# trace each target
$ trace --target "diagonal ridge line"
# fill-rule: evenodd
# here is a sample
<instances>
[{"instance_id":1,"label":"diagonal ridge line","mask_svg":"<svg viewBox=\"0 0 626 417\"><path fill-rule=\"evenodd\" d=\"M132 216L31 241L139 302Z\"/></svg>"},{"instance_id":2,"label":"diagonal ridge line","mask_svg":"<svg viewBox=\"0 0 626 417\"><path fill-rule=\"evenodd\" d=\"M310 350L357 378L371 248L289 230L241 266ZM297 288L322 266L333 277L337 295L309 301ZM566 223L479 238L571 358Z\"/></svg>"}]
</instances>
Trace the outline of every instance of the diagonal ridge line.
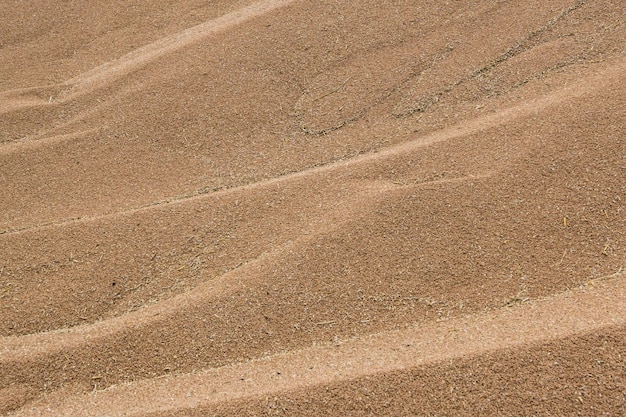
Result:
<instances>
[{"instance_id":1,"label":"diagonal ridge line","mask_svg":"<svg viewBox=\"0 0 626 417\"><path fill-rule=\"evenodd\" d=\"M121 211L91 216L85 216L66 219L59 221L10 229L0 230L0 236L7 234L14 234L51 227L58 227L77 222L90 221L143 211L166 205L179 204L186 201L269 186L291 180L371 162L374 159L387 158L437 143L476 133L482 130L496 127L508 122L529 116L539 111L553 106L565 101L582 97L605 87L615 78L623 77L626 70L626 60L620 59L617 63L605 70L597 72L572 85L547 95L531 103L525 103L507 108L500 112L469 120L422 137L387 148L377 152L361 154L349 159L342 159L307 168L301 171L283 173L278 176L247 184L217 189L211 188L195 190L189 193Z\"/></svg>"}]
</instances>

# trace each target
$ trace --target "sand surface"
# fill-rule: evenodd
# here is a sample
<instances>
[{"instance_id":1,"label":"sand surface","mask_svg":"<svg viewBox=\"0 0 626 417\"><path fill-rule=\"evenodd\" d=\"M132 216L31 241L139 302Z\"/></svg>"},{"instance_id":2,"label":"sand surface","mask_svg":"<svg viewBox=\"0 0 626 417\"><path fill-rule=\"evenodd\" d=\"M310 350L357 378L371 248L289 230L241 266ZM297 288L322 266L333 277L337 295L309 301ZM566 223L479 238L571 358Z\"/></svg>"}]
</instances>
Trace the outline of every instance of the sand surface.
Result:
<instances>
[{"instance_id":1,"label":"sand surface","mask_svg":"<svg viewBox=\"0 0 626 417\"><path fill-rule=\"evenodd\" d=\"M25 416L456 415L626 415L626 3L621 0L490 1L327 1L267 0L59 2L10 0L1 2L0 27L0 415Z\"/></svg>"}]
</instances>

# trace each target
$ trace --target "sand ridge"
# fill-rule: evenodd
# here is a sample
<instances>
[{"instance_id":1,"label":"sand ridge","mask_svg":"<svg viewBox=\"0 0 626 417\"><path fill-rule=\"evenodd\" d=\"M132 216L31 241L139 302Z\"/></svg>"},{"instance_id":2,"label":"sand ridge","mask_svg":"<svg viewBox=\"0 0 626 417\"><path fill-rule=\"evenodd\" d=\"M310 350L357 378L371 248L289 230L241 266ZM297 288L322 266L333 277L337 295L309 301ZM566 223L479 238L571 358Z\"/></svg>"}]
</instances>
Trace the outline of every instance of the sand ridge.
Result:
<instances>
[{"instance_id":1,"label":"sand ridge","mask_svg":"<svg viewBox=\"0 0 626 417\"><path fill-rule=\"evenodd\" d=\"M43 409L34 408L18 415L42 415L46 413L86 415L146 415L161 414L189 409L205 409L216 403L278 394L282 391L291 391L309 387L361 378L365 376L409 369L465 356L478 356L487 352L570 337L593 330L600 331L605 327L624 326L626 319L626 283L621 272L608 277L610 281L596 280L585 288L528 304L522 304L495 313L470 316L404 330L374 334L362 339L350 340L269 357L254 361L197 373L122 385L70 399L53 411L47 406Z\"/></svg>"},{"instance_id":2,"label":"sand ridge","mask_svg":"<svg viewBox=\"0 0 626 417\"><path fill-rule=\"evenodd\" d=\"M112 78L118 78L160 56L183 48L191 43L200 41L220 31L226 30L230 27L241 24L248 20L287 5L295 0L267 0L257 2L208 22L203 23L166 38L162 38L155 42L135 50L116 61L107 63L90 71L68 80L68 84L73 86L72 94L77 94L76 90L92 89Z\"/></svg>"},{"instance_id":3,"label":"sand ridge","mask_svg":"<svg viewBox=\"0 0 626 417\"><path fill-rule=\"evenodd\" d=\"M365 415L557 414L618 415L625 412L623 370L626 238L626 142L624 138L624 4L619 1L492 2L328 1L205 2L178 0L147 8L134 0L118 0L107 8L70 3L55 12L45 5L8 3L0 38L3 77L0 90L0 409L2 415Z\"/></svg>"},{"instance_id":4,"label":"sand ridge","mask_svg":"<svg viewBox=\"0 0 626 417\"><path fill-rule=\"evenodd\" d=\"M324 171L347 168L359 164L366 164L374 159L382 159L402 153L407 153L417 148L430 145L440 141L449 140L462 136L467 136L480 131L495 127L504 123L510 123L517 118L523 118L539 112L547 107L560 104L564 101L579 98L592 93L597 89L610 88L611 84L621 78L626 70L626 61L622 60L607 68L564 89L545 96L531 103L523 103L519 105L504 109L495 114L473 119L412 141L403 143L372 154L361 155L344 161L334 162L324 165L250 184L236 187L235 190L261 187L303 176L309 176ZM170 204L189 199L201 198L209 192L205 190L198 190L189 195L180 196L160 202L154 202L147 206L126 210L123 213L130 213L140 210L144 210L164 204ZM61 225L75 220L71 219L45 225ZM231 191L231 189L210 191L212 195ZM76 220L86 221L97 219L97 217L82 217ZM29 228L14 230L5 230L1 233L14 233ZM6 146L0 150L10 152L12 147ZM104 216L116 216L122 213L112 213ZM83 135L90 132L78 132L77 135ZM65 139L54 137L58 140ZM21 146L31 147L26 144Z\"/></svg>"}]
</instances>

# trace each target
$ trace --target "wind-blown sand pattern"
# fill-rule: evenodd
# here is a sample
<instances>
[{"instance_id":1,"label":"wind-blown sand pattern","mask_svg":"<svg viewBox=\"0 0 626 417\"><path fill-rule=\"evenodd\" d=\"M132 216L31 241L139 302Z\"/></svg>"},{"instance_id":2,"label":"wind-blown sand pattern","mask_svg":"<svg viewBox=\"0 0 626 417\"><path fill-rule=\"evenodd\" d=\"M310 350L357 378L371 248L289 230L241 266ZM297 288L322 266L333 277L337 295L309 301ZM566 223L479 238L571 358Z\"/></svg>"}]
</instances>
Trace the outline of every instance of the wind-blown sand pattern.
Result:
<instances>
[{"instance_id":1,"label":"wind-blown sand pattern","mask_svg":"<svg viewBox=\"0 0 626 417\"><path fill-rule=\"evenodd\" d=\"M622 1L358 1L174 1L157 3L120 0L109 2L3 1L0 19L0 414L10 416L383 415L626 415L626 4Z\"/></svg>"}]
</instances>

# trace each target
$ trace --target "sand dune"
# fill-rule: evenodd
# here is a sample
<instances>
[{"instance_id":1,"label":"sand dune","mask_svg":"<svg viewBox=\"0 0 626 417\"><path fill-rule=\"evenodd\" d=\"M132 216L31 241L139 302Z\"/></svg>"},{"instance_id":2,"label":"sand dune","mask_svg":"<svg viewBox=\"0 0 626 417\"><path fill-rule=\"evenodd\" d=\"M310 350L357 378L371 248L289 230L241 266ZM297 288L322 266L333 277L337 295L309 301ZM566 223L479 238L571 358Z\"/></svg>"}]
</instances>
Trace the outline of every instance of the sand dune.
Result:
<instances>
[{"instance_id":1,"label":"sand dune","mask_svg":"<svg viewBox=\"0 0 626 417\"><path fill-rule=\"evenodd\" d=\"M104 6L70 2L57 9L44 2L7 2L0 32L0 264L0 413L6 415L503 415L549 414L618 415L626 413L626 293L626 210L625 6L621 1L439 2L171 1L152 8L136 1L120 0Z\"/></svg>"}]
</instances>

